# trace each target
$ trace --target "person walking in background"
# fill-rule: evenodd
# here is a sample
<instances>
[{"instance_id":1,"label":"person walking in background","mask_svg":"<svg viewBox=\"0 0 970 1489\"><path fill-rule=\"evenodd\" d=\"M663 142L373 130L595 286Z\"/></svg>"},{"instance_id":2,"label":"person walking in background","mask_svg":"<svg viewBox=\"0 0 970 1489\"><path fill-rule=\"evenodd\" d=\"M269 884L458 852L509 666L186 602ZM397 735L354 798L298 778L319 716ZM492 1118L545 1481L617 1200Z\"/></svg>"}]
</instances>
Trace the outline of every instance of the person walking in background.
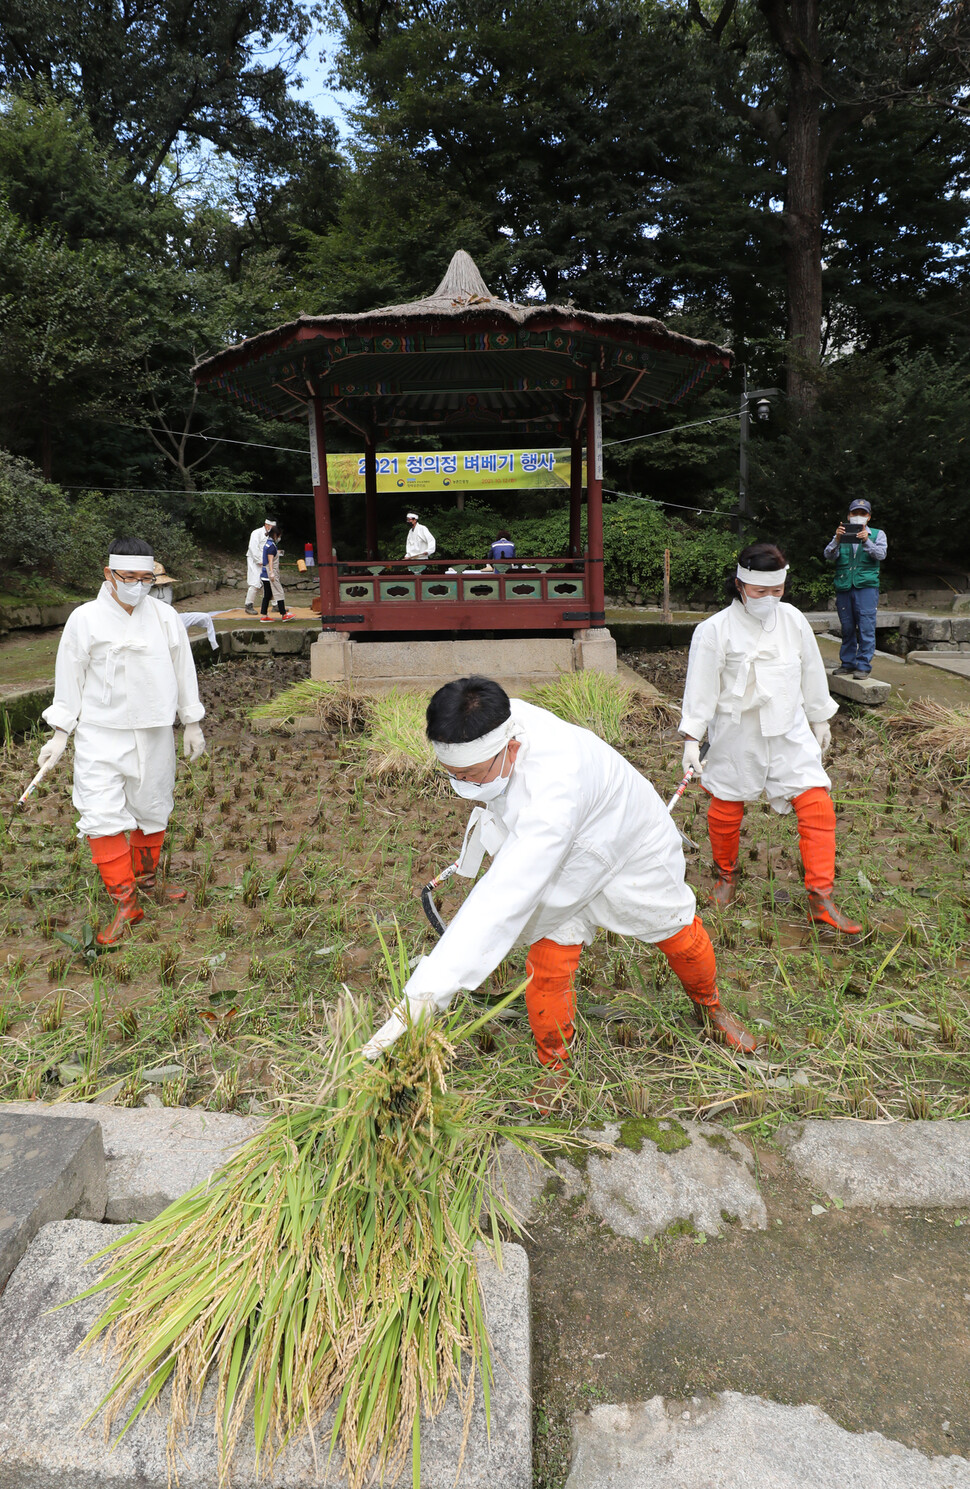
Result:
<instances>
[{"instance_id":1,"label":"person walking in background","mask_svg":"<svg viewBox=\"0 0 970 1489\"><path fill-rule=\"evenodd\" d=\"M71 730L75 730L73 802L79 813L78 834L88 837L92 859L116 908L111 924L96 935L99 945L113 945L144 916L137 893L153 893L164 834L173 808L176 758L173 728L177 715L183 725L184 755L192 763L206 750L200 722L204 715L189 641L177 612L152 598L154 556L150 544L138 538L114 539L98 597L73 611L64 628L56 656L54 698L42 716L55 732L40 750L38 764L56 763L64 753ZM167 898L185 900L185 890L169 888Z\"/></svg>"},{"instance_id":2,"label":"person walking in background","mask_svg":"<svg viewBox=\"0 0 970 1489\"><path fill-rule=\"evenodd\" d=\"M275 525L275 520L266 518L260 527L254 529L250 536L247 551L247 582L248 586L245 602L245 610L247 614L255 615L255 600L261 592L261 571L263 563L263 550L269 535Z\"/></svg>"},{"instance_id":3,"label":"person walking in background","mask_svg":"<svg viewBox=\"0 0 970 1489\"><path fill-rule=\"evenodd\" d=\"M765 796L776 813L796 811L810 921L855 936L863 929L840 911L833 901L836 851L836 815L822 758L832 741L829 721L839 707L830 694L818 643L804 614L782 600L790 567L775 544L756 543L743 549L729 583L730 605L698 625L692 639L679 730L685 737L683 769L692 768L709 795L708 826L716 877L711 900L724 909L736 898L739 870L739 837L746 804ZM705 761L700 758L700 743L706 732L711 745Z\"/></svg>"},{"instance_id":4,"label":"person walking in background","mask_svg":"<svg viewBox=\"0 0 970 1489\"><path fill-rule=\"evenodd\" d=\"M433 557L436 547L436 542L428 528L419 522L418 514L410 511L407 515L407 522L410 529L406 540L405 559L427 559ZM422 572L419 568L413 572Z\"/></svg>"},{"instance_id":5,"label":"person walking in background","mask_svg":"<svg viewBox=\"0 0 970 1489\"><path fill-rule=\"evenodd\" d=\"M834 675L849 676L862 681L870 675L875 650L877 610L880 580L880 565L888 554L886 533L871 526L871 504L865 500L852 500L847 522L839 524L836 533L824 550L824 558L835 563L836 606L841 626L840 666Z\"/></svg>"},{"instance_id":6,"label":"person walking in background","mask_svg":"<svg viewBox=\"0 0 970 1489\"><path fill-rule=\"evenodd\" d=\"M496 538L491 544L488 557L492 562L515 559L515 546L508 531L503 528L498 531Z\"/></svg>"},{"instance_id":7,"label":"person walking in background","mask_svg":"<svg viewBox=\"0 0 970 1489\"><path fill-rule=\"evenodd\" d=\"M279 576L279 554L278 541L280 536L279 529L274 526L267 535L263 547L260 575L263 594L260 618L260 623L270 623L273 618L268 613L271 601L276 602L282 622L293 619L293 612L287 610L284 593Z\"/></svg>"}]
</instances>

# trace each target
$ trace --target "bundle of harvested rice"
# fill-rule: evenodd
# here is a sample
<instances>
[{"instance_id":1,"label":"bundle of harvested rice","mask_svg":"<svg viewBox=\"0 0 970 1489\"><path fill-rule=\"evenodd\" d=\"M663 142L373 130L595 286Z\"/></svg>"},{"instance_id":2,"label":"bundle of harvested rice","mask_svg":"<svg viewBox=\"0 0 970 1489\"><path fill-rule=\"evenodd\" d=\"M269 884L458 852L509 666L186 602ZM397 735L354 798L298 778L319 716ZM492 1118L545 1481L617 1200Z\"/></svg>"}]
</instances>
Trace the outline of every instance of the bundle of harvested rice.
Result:
<instances>
[{"instance_id":1,"label":"bundle of harvested rice","mask_svg":"<svg viewBox=\"0 0 970 1489\"><path fill-rule=\"evenodd\" d=\"M362 728L366 717L366 703L348 683L317 681L306 679L289 686L273 698L251 709L247 715L251 720L274 725L284 730L291 727L297 719L313 719L324 731L356 733Z\"/></svg>"},{"instance_id":2,"label":"bundle of harvested rice","mask_svg":"<svg viewBox=\"0 0 970 1489\"><path fill-rule=\"evenodd\" d=\"M359 1054L373 1021L347 996L337 1011L325 1082L314 1103L278 1117L241 1149L217 1178L170 1205L162 1214L99 1254L111 1258L107 1271L87 1294L108 1293L108 1303L84 1342L88 1347L101 1335L122 1356L111 1389L97 1410L104 1410L106 1436L123 1416L121 1435L169 1387L168 1457L173 1474L178 1444L211 1374L217 1379L216 1431L222 1487L248 1414L252 1411L256 1473L265 1473L288 1442L316 1429L329 1408L336 1411L327 1453L340 1446L351 1489L359 1489L372 1468L394 1482L412 1451L414 1485L420 1482L419 1419L437 1414L452 1390L461 1402L467 1436L477 1382L488 1408L492 1364L472 1248L482 1239L497 1252L500 1226L517 1229L514 1215L491 1187L495 1147L503 1137L539 1158L526 1130L506 1123L493 1090L454 1090L446 1076L457 1040L474 1035L491 1013L462 1028L456 1015L443 1027L410 1029L387 1058L370 1065ZM391 969L396 996L408 972L401 944Z\"/></svg>"},{"instance_id":3,"label":"bundle of harvested rice","mask_svg":"<svg viewBox=\"0 0 970 1489\"><path fill-rule=\"evenodd\" d=\"M438 785L440 773L434 753L426 734L427 695L395 690L370 698L368 708L368 726L362 742L368 774L390 781L407 781L427 786Z\"/></svg>"},{"instance_id":4,"label":"bundle of harvested rice","mask_svg":"<svg viewBox=\"0 0 970 1489\"><path fill-rule=\"evenodd\" d=\"M970 709L951 707L926 699L914 700L906 711L888 716L885 720L886 726L906 749L921 756L930 765L943 768L949 773L964 775L970 770Z\"/></svg>"},{"instance_id":5,"label":"bundle of harvested rice","mask_svg":"<svg viewBox=\"0 0 970 1489\"><path fill-rule=\"evenodd\" d=\"M587 670L562 675L554 682L541 685L531 690L527 699L568 722L590 730L611 745L617 747L629 742L639 728L668 723L669 711L661 701L654 701L615 675Z\"/></svg>"}]
</instances>

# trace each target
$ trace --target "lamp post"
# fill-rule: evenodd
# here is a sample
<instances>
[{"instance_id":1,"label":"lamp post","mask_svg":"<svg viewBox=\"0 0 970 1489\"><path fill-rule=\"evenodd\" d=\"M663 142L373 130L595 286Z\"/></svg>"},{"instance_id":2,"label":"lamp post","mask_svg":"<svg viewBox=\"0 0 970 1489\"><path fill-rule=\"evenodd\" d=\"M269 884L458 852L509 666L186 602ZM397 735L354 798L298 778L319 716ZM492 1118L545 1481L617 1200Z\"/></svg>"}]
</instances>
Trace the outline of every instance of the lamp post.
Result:
<instances>
[{"instance_id":1,"label":"lamp post","mask_svg":"<svg viewBox=\"0 0 970 1489\"><path fill-rule=\"evenodd\" d=\"M769 388L749 389L747 382L747 367L742 366L743 381L740 402L739 440L739 488L737 514L737 528L739 540L743 538L749 517L748 502L748 444L752 411L759 422L767 422L770 416L771 400L780 394L780 388Z\"/></svg>"}]
</instances>

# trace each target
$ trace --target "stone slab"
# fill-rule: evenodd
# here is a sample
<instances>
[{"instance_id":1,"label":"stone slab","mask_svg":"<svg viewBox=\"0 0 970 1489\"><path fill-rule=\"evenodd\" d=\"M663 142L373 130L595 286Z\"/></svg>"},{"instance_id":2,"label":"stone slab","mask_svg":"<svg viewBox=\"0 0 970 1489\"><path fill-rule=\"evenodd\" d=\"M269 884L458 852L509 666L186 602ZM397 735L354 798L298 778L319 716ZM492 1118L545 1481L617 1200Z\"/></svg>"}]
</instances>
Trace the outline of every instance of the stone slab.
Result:
<instances>
[{"instance_id":1,"label":"stone slab","mask_svg":"<svg viewBox=\"0 0 970 1489\"><path fill-rule=\"evenodd\" d=\"M45 1117L60 1121L95 1120L100 1126L107 1171L107 1201L102 1213L106 1220L117 1223L141 1221L153 1218L174 1199L205 1180L226 1162L238 1145L265 1127L266 1117L213 1113L188 1108L132 1109L77 1103L57 1103L42 1107ZM37 1114L37 1103L3 1103L0 1113Z\"/></svg>"},{"instance_id":2,"label":"stone slab","mask_svg":"<svg viewBox=\"0 0 970 1489\"><path fill-rule=\"evenodd\" d=\"M666 1404L661 1396L630 1405L601 1405L572 1418L573 1458L565 1489L913 1489L970 1489L970 1462L958 1456L930 1457L876 1433L850 1433L814 1405L788 1406L733 1392L723 1392L712 1398Z\"/></svg>"},{"instance_id":3,"label":"stone slab","mask_svg":"<svg viewBox=\"0 0 970 1489\"><path fill-rule=\"evenodd\" d=\"M426 677L431 685L469 674L493 676L497 673L508 675L554 674L573 671L573 643L571 637L541 638L507 637L493 640L387 641L363 642L352 640L349 644L351 676L362 681L385 679Z\"/></svg>"},{"instance_id":4,"label":"stone slab","mask_svg":"<svg viewBox=\"0 0 970 1489\"><path fill-rule=\"evenodd\" d=\"M755 1178L753 1155L740 1141L713 1124L698 1122L633 1122L582 1133L598 1146L578 1156L576 1164L562 1157L554 1160L554 1170L528 1160L509 1143L499 1149L500 1178L513 1209L526 1221L533 1219L552 1178L558 1177L567 1197L583 1195L592 1210L618 1235L647 1240L684 1221L705 1234L719 1235L727 1217L738 1220L744 1228L766 1229L768 1215ZM654 1130L657 1140L645 1134Z\"/></svg>"},{"instance_id":5,"label":"stone slab","mask_svg":"<svg viewBox=\"0 0 970 1489\"><path fill-rule=\"evenodd\" d=\"M850 677L835 676L833 671L828 674L828 682L830 693L867 706L878 706L886 702L891 692L891 684L870 677L861 680Z\"/></svg>"},{"instance_id":6,"label":"stone slab","mask_svg":"<svg viewBox=\"0 0 970 1489\"><path fill-rule=\"evenodd\" d=\"M841 1200L846 1206L937 1207L964 1207L970 1204L970 1123L947 1121L903 1121L892 1123L875 1123L836 1119L809 1120L780 1128L776 1138L797 1173L818 1192Z\"/></svg>"},{"instance_id":7,"label":"stone slab","mask_svg":"<svg viewBox=\"0 0 970 1489\"><path fill-rule=\"evenodd\" d=\"M964 677L970 677L970 653L946 652L912 651L907 654L906 663L919 663L926 665Z\"/></svg>"},{"instance_id":8,"label":"stone slab","mask_svg":"<svg viewBox=\"0 0 970 1489\"><path fill-rule=\"evenodd\" d=\"M72 1216L101 1221L107 1201L106 1167L100 1125L89 1118L66 1126L51 1120L36 1109L24 1116L0 1110L0 1290L43 1225Z\"/></svg>"},{"instance_id":9,"label":"stone slab","mask_svg":"<svg viewBox=\"0 0 970 1489\"><path fill-rule=\"evenodd\" d=\"M102 1302L94 1297L52 1314L49 1310L79 1294L96 1274L88 1259L106 1243L106 1227L76 1220L44 1227L11 1278L0 1306L0 1484L11 1489L169 1489L165 1444L168 1392L163 1393L160 1408L139 1421L116 1448L106 1449L98 1422L83 1434L78 1429L110 1385L114 1369L97 1348L78 1357L73 1351L99 1314ZM481 1401L476 1401L462 1471L455 1479L462 1433L461 1412L452 1398L435 1422L421 1428L421 1489L531 1489L531 1375L528 1259L521 1246L505 1245L501 1271L483 1253L478 1264L492 1341L495 1377L492 1389L490 1438ZM214 1489L218 1481L213 1420L215 1390L211 1382L178 1459L178 1489ZM309 1440L289 1447L273 1467L273 1489L304 1489L325 1483L338 1489L346 1483L334 1462L328 1475L326 1449L320 1450L317 1468ZM243 1428L232 1478L233 1489L248 1489L257 1482L245 1444L253 1439L251 1419ZM324 1419L317 1432L317 1441L326 1444L333 1419Z\"/></svg>"}]
</instances>

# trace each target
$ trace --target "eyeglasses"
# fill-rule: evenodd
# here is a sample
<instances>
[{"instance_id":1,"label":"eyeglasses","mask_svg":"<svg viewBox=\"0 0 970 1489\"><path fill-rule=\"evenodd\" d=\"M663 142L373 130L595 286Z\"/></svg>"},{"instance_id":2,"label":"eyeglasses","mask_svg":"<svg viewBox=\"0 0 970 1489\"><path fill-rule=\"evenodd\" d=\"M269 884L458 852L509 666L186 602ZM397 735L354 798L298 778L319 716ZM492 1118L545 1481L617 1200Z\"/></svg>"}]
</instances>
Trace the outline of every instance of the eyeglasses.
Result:
<instances>
[{"instance_id":1,"label":"eyeglasses","mask_svg":"<svg viewBox=\"0 0 970 1489\"><path fill-rule=\"evenodd\" d=\"M149 576L142 572L120 571L111 570L114 577L125 583L133 583L137 582L142 584L147 588L152 587L155 583L155 579L154 575Z\"/></svg>"},{"instance_id":2,"label":"eyeglasses","mask_svg":"<svg viewBox=\"0 0 970 1489\"><path fill-rule=\"evenodd\" d=\"M476 771L482 770L483 774L479 776L470 776L466 773L457 775L453 769L446 772L452 779L478 785L485 784L489 773L496 761L507 749L509 745L505 745L483 766L475 766L468 768Z\"/></svg>"}]
</instances>

